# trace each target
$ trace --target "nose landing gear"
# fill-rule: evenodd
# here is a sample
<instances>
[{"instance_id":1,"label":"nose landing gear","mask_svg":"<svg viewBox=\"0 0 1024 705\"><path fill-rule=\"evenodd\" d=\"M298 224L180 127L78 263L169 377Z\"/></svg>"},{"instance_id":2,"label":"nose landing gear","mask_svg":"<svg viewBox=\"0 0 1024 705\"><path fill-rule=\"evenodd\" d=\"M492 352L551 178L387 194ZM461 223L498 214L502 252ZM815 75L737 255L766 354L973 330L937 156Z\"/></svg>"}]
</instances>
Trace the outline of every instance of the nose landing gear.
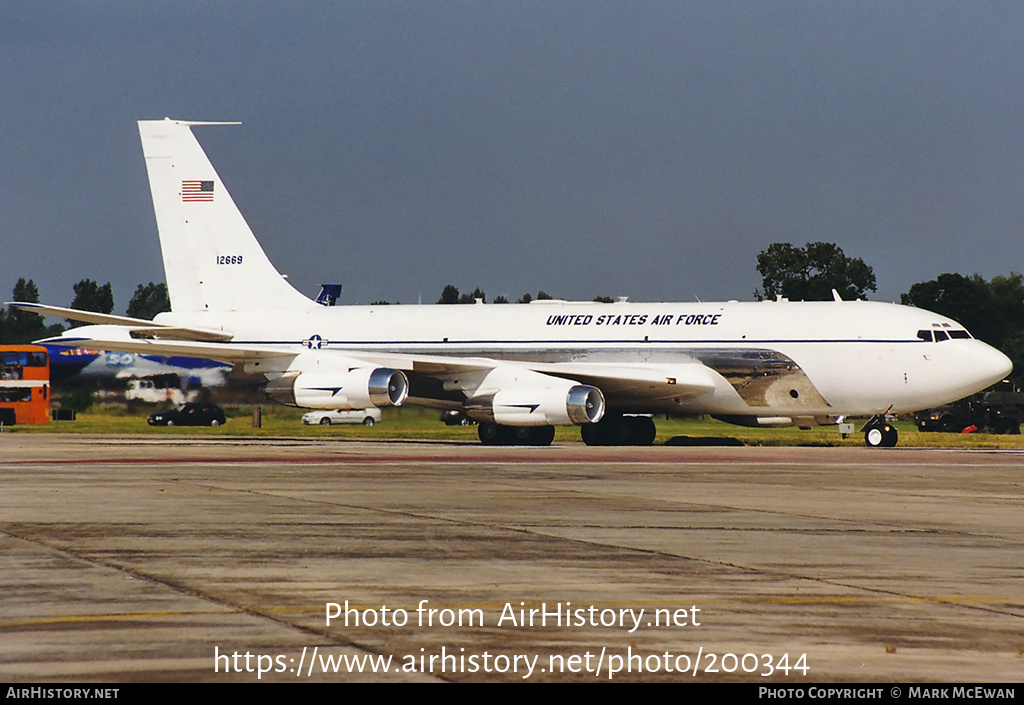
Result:
<instances>
[{"instance_id":1,"label":"nose landing gear","mask_svg":"<svg viewBox=\"0 0 1024 705\"><path fill-rule=\"evenodd\" d=\"M866 446L873 447L896 447L898 440L898 433L895 427L886 421L884 415L873 417L863 428Z\"/></svg>"}]
</instances>

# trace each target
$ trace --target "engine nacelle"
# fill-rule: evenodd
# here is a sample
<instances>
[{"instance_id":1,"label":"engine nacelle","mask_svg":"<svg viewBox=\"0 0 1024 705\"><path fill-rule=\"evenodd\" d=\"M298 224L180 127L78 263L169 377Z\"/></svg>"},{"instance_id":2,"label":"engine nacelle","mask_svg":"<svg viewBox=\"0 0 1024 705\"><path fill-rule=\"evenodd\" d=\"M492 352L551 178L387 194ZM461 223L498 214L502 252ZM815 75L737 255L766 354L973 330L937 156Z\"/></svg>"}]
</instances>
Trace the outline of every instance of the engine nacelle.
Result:
<instances>
[{"instance_id":1,"label":"engine nacelle","mask_svg":"<svg viewBox=\"0 0 1024 705\"><path fill-rule=\"evenodd\" d=\"M291 406L322 409L336 409L399 406L405 402L409 391L408 379L402 371L388 368L357 368L341 373L331 373L317 372L283 376L268 383L265 390L268 397L274 401Z\"/></svg>"},{"instance_id":2,"label":"engine nacelle","mask_svg":"<svg viewBox=\"0 0 1024 705\"><path fill-rule=\"evenodd\" d=\"M604 416L605 400L600 390L592 386L567 383L567 385L540 389L509 389L470 398L464 404L465 414L477 420L512 426L577 425L596 423Z\"/></svg>"}]
</instances>

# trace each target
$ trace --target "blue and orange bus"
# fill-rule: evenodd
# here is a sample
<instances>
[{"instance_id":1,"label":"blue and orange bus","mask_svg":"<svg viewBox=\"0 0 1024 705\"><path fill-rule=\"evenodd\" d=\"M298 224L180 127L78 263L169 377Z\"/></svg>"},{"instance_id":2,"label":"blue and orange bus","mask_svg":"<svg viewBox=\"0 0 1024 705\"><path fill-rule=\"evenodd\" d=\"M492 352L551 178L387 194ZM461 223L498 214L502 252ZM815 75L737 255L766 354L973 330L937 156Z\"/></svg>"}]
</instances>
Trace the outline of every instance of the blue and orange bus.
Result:
<instances>
[{"instance_id":1,"label":"blue and orange bus","mask_svg":"<svg viewBox=\"0 0 1024 705\"><path fill-rule=\"evenodd\" d=\"M13 346L0 346L0 424L34 424L47 423L49 419L50 391L49 360L46 348L32 345L17 345Z\"/></svg>"}]
</instances>

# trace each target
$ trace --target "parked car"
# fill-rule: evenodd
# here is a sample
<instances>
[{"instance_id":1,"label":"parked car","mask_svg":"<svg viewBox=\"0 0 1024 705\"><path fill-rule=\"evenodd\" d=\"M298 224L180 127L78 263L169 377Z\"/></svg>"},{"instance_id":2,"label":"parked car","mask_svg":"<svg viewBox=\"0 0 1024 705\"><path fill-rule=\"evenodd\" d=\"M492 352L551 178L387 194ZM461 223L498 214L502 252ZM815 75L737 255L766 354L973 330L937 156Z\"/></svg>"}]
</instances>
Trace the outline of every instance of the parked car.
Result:
<instances>
[{"instance_id":1,"label":"parked car","mask_svg":"<svg viewBox=\"0 0 1024 705\"><path fill-rule=\"evenodd\" d=\"M224 424L226 420L224 412L216 405L205 403L193 403L189 402L180 405L173 409L155 413L149 416L148 423L153 426L219 426Z\"/></svg>"},{"instance_id":2,"label":"parked car","mask_svg":"<svg viewBox=\"0 0 1024 705\"><path fill-rule=\"evenodd\" d=\"M314 410L303 415L302 422L308 425L357 424L368 426L381 422L382 416L380 409L372 407L365 409L348 409Z\"/></svg>"}]
</instances>

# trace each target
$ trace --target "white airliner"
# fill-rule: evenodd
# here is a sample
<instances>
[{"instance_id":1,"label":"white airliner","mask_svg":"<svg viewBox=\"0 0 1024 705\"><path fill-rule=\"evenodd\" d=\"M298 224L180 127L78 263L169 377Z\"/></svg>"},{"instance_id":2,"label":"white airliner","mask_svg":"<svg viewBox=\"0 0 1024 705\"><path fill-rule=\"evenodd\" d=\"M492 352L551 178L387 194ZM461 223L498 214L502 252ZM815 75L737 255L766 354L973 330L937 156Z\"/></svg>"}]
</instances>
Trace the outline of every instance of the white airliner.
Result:
<instances>
[{"instance_id":1,"label":"white airliner","mask_svg":"<svg viewBox=\"0 0 1024 705\"><path fill-rule=\"evenodd\" d=\"M225 385L232 367L216 361L177 356L141 355L129 352L113 352L60 345L47 345L50 362L50 375L52 380L95 380L103 382L111 380L139 380L174 377L196 386L211 387L221 387Z\"/></svg>"},{"instance_id":2,"label":"white airliner","mask_svg":"<svg viewBox=\"0 0 1024 705\"><path fill-rule=\"evenodd\" d=\"M920 410L964 397L1004 378L1012 368L1007 356L973 337L957 322L925 310L875 302L835 300L827 302L613 303L538 301L525 305L332 306L312 301L293 288L271 264L193 134L192 127L219 123L166 120L138 122L153 198L172 311L148 321L31 304L19 307L96 324L71 330L47 343L143 353L211 358L267 375L270 398L294 406L328 409L409 404L461 411L478 422L483 443L549 445L556 425L579 425L587 445L650 445L656 434L651 414L707 414L743 426L832 424L844 416L873 416L864 431L868 445L895 446L897 432L885 422L885 414Z\"/></svg>"}]
</instances>

